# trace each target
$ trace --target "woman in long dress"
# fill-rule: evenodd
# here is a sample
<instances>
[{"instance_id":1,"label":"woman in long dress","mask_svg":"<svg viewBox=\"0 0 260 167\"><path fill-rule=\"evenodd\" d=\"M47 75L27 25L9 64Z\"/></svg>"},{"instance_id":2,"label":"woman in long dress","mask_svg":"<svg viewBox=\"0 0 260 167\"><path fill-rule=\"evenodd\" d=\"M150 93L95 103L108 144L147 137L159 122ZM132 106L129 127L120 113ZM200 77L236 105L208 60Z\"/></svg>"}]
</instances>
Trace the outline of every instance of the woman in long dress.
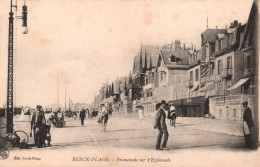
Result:
<instances>
[{"instance_id":1,"label":"woman in long dress","mask_svg":"<svg viewBox=\"0 0 260 167\"><path fill-rule=\"evenodd\" d=\"M138 106L138 110L139 118L141 121L143 118L143 114L144 116L143 110L141 106Z\"/></svg>"}]
</instances>

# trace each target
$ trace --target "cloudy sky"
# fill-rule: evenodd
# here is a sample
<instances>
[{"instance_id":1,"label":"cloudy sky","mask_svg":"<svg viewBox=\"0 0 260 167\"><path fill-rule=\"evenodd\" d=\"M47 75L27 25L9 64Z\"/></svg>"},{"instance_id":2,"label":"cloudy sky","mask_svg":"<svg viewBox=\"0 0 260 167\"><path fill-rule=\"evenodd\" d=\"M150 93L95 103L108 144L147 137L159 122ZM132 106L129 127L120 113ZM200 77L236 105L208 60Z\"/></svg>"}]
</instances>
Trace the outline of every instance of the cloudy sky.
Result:
<instances>
[{"instance_id":1,"label":"cloudy sky","mask_svg":"<svg viewBox=\"0 0 260 167\"><path fill-rule=\"evenodd\" d=\"M180 39L182 44L186 42L186 46L192 43L199 47L200 43L200 36L201 32L205 31L207 24L207 14L209 19L209 28L223 28L235 19L242 23L246 23L250 10L253 0L160 0L156 1L132 0L117 1L113 0L103 0L99 1L87 0L27 0L28 12L28 25L29 31L27 35L22 35L21 20L15 20L14 41L15 46L14 63L14 69L15 73L14 82L15 94L14 101L16 105L29 105L33 107L37 104L47 105L57 102L57 79L59 83L59 88L60 104L64 104L64 94L65 86L67 86L67 92L71 97L74 102L91 102L98 91L103 82L107 80L111 81L120 76L124 76L129 73L132 68L134 57L137 53L141 43L146 44L162 45L176 39ZM10 8L9 0L0 0L0 107L6 103L7 77L8 19L8 15ZM23 4L23 0L18 0L18 4L17 15L21 15L21 9Z\"/></svg>"}]
</instances>

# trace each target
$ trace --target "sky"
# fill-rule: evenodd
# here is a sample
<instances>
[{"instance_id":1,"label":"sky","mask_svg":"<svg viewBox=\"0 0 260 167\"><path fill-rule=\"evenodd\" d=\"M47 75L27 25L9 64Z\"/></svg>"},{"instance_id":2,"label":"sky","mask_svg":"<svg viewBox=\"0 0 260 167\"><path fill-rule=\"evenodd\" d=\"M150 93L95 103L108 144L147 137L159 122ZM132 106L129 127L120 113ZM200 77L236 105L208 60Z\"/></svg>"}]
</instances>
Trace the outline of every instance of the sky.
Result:
<instances>
[{"instance_id":1,"label":"sky","mask_svg":"<svg viewBox=\"0 0 260 167\"><path fill-rule=\"evenodd\" d=\"M110 82L114 80L118 77L123 77L129 73L133 66L133 60L140 49L141 43L145 45L161 45L169 43L177 39L181 40L181 44L191 45L191 43L195 44L198 49L200 45L200 34L207 29L207 15L209 28L224 28L234 20L238 20L242 24L246 23L248 18L253 0L152 0L148 1L142 0L105 0L96 1L92 0L25 0L28 7L28 34L22 34L22 22L18 19L14 19L14 104L17 106L23 106L28 105L34 108L36 104L47 105L57 103L57 87L59 87L59 104L65 105L65 86L67 89L67 97L70 96L73 102L89 103L93 101L95 95L103 84L108 80ZM0 108L6 104L8 43L8 20L10 8L10 0L0 0ZM23 0L18 0L17 16L20 16Z\"/></svg>"}]
</instances>

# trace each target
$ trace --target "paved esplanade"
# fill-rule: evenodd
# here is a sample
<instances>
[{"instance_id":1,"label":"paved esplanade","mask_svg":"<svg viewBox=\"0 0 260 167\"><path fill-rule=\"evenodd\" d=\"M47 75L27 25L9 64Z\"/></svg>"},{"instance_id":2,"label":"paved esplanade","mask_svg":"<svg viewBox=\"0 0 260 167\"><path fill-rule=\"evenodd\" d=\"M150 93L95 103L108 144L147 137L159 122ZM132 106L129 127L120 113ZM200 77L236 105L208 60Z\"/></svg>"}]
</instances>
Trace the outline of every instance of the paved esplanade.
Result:
<instances>
[{"instance_id":1,"label":"paved esplanade","mask_svg":"<svg viewBox=\"0 0 260 167\"><path fill-rule=\"evenodd\" d=\"M137 149L154 150L157 133L157 129L153 129L153 119L147 116L142 120L138 120L137 114L125 115L126 114L113 113L113 116L108 121L107 132L103 132L100 126L97 122L97 118L89 119L85 119L85 125L81 126L79 118L75 120L72 118L66 118L66 127L62 128L55 128L53 125L51 131L52 139L52 147L43 148L47 150L59 148L60 149L67 147L93 146L102 147L136 148ZM242 136L222 133L212 131L213 126L220 127L223 125L223 121L218 123L218 120L212 120L201 118L177 118L176 129L168 124L168 128L170 136L168 142L168 148L172 151L178 149L192 149L196 148L215 149L217 148L222 149L241 149L244 145L244 139ZM21 128L29 133L29 122L14 122L16 130ZM200 125L205 130L199 130L198 122L204 122L204 124ZM231 124L225 126L235 126L231 121ZM212 130L210 132L206 129Z\"/></svg>"}]
</instances>

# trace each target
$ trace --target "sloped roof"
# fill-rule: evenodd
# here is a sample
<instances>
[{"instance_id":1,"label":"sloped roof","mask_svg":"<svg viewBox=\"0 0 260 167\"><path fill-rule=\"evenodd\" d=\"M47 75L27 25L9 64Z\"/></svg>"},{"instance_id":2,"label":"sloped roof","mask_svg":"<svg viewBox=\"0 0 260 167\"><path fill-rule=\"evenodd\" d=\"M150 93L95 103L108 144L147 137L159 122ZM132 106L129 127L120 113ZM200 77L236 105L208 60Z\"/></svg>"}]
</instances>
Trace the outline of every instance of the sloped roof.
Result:
<instances>
[{"instance_id":1,"label":"sloped roof","mask_svg":"<svg viewBox=\"0 0 260 167\"><path fill-rule=\"evenodd\" d=\"M189 51L181 49L175 51L171 50L161 50L161 55L166 66L169 65L187 65L189 62ZM179 59L177 62L170 62L169 59L171 56L174 56Z\"/></svg>"},{"instance_id":2,"label":"sloped roof","mask_svg":"<svg viewBox=\"0 0 260 167\"><path fill-rule=\"evenodd\" d=\"M134 60L133 73L136 73L140 71L140 52L135 56Z\"/></svg>"},{"instance_id":3,"label":"sloped roof","mask_svg":"<svg viewBox=\"0 0 260 167\"><path fill-rule=\"evenodd\" d=\"M245 26L245 30L243 36L242 40L241 38L241 43L239 47L240 50L245 47L245 43L247 39L252 38L258 33L253 31L259 31L257 30L258 26L256 25L257 21L257 13L258 8L256 3L258 3L254 1L251 8L247 23ZM257 42L252 42L255 43L257 47L258 46Z\"/></svg>"},{"instance_id":4,"label":"sloped roof","mask_svg":"<svg viewBox=\"0 0 260 167\"><path fill-rule=\"evenodd\" d=\"M149 45L145 45L141 46L141 49L137 54L134 59L134 64L133 73L135 74L139 72L140 72L141 65L140 60L140 56L143 56L141 57L142 59L142 68L145 68L145 56L146 58L147 68L150 68L150 59L152 56L152 64L153 67L156 67L157 63L158 62L154 63L153 61L157 61L155 60L153 60L154 59L153 57L156 56L158 57L160 53L160 48L159 46Z\"/></svg>"},{"instance_id":5,"label":"sloped roof","mask_svg":"<svg viewBox=\"0 0 260 167\"><path fill-rule=\"evenodd\" d=\"M152 67L155 68L157 67L158 60L159 58L159 54L158 55L152 56L151 55L152 63Z\"/></svg>"},{"instance_id":6,"label":"sloped roof","mask_svg":"<svg viewBox=\"0 0 260 167\"><path fill-rule=\"evenodd\" d=\"M218 34L224 34L226 33L226 29L208 29L204 31L201 35L203 35L206 39L208 42L215 42L217 39Z\"/></svg>"}]
</instances>

